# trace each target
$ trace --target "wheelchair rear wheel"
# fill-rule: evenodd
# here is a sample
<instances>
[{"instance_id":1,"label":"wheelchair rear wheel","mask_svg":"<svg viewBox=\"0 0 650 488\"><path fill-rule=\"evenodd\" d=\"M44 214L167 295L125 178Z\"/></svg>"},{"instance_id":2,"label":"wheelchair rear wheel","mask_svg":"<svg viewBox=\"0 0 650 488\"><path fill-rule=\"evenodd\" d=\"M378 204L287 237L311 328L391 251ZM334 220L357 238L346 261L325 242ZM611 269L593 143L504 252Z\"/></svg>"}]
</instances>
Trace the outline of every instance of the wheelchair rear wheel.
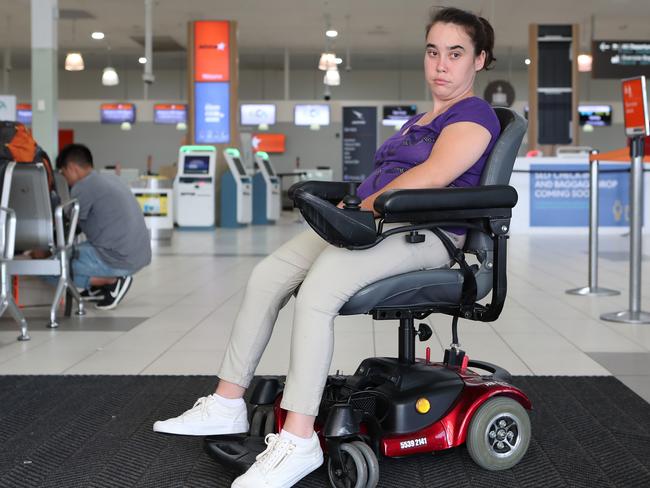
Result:
<instances>
[{"instance_id":1,"label":"wheelchair rear wheel","mask_svg":"<svg viewBox=\"0 0 650 488\"><path fill-rule=\"evenodd\" d=\"M495 397L486 401L475 413L470 423L466 443L468 451L472 459L481 467L488 470L495 471L508 469L514 466L520 461L527 451L531 436L531 423L527 412L517 401L507 397Z\"/></svg>"}]
</instances>

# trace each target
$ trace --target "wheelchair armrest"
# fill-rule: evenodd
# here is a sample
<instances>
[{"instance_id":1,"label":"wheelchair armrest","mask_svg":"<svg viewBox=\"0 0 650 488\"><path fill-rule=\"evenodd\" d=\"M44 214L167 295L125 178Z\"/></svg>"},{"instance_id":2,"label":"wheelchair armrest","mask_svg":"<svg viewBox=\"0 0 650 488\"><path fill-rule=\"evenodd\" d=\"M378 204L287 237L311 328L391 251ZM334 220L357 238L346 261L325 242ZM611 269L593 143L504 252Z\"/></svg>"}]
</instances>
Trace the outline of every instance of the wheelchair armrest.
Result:
<instances>
[{"instance_id":1,"label":"wheelchair armrest","mask_svg":"<svg viewBox=\"0 0 650 488\"><path fill-rule=\"evenodd\" d=\"M374 208L387 222L398 221L423 222L432 221L483 218L509 218L518 198L516 190L512 187L507 185L492 185L488 186L461 188L448 188L405 190L389 190L380 195L375 201Z\"/></svg>"},{"instance_id":2,"label":"wheelchair armrest","mask_svg":"<svg viewBox=\"0 0 650 488\"><path fill-rule=\"evenodd\" d=\"M376 244L377 236L373 213L368 211L341 209L324 199L299 188L294 191L293 198L295 206L300 209L301 213L309 225L325 240L331 244L341 247L353 248L359 246L371 245Z\"/></svg>"},{"instance_id":3,"label":"wheelchair armrest","mask_svg":"<svg viewBox=\"0 0 650 488\"><path fill-rule=\"evenodd\" d=\"M301 190L333 203L338 203L349 193L352 188L356 188L359 183L347 182L311 181L302 181L291 186L288 191L288 195L291 200L295 200L296 190Z\"/></svg>"}]
</instances>

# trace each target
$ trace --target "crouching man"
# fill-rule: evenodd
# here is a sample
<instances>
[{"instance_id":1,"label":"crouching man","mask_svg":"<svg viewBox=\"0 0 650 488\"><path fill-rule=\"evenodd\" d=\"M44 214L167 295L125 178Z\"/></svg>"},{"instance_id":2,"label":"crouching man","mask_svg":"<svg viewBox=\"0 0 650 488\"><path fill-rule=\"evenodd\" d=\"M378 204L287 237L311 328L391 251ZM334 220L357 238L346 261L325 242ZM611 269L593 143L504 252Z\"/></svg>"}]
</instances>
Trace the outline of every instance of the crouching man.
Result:
<instances>
[{"instance_id":1,"label":"crouching man","mask_svg":"<svg viewBox=\"0 0 650 488\"><path fill-rule=\"evenodd\" d=\"M71 197L78 200L80 206L79 227L88 239L77 247L77 254L71 262L75 286L84 289L81 296L97 298L96 308L103 310L114 309L124 297L132 284L132 275L150 263L151 259L150 239L140 207L129 188L114 175L104 175L94 171L92 154L86 146L79 144L70 144L61 151L56 162L57 169L64 177L71 188Z\"/></svg>"}]
</instances>

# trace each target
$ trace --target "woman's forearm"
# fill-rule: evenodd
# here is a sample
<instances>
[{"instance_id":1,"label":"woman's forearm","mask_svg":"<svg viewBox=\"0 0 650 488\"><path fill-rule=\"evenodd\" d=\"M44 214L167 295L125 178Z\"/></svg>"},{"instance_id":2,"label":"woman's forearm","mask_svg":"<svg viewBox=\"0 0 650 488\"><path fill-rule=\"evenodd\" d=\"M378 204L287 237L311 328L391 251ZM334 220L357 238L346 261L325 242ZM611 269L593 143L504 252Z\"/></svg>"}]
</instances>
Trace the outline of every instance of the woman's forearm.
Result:
<instances>
[{"instance_id":1,"label":"woman's forearm","mask_svg":"<svg viewBox=\"0 0 650 488\"><path fill-rule=\"evenodd\" d=\"M361 204L361 208L365 210L370 210L374 212L374 202L378 196L388 190L407 189L436 188L446 187L447 183L436 177L436 172L425 162L403 173L381 189L365 198Z\"/></svg>"}]
</instances>

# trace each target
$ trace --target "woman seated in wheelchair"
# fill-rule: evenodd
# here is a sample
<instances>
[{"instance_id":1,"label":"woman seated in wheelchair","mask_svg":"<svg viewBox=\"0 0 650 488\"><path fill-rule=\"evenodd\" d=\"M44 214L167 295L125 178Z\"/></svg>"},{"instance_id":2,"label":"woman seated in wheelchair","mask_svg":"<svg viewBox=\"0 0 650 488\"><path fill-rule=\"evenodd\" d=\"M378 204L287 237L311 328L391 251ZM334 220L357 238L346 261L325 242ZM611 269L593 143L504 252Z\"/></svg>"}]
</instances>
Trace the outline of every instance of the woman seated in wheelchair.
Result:
<instances>
[{"instance_id":1,"label":"woman seated in wheelchair","mask_svg":"<svg viewBox=\"0 0 650 488\"><path fill-rule=\"evenodd\" d=\"M296 236L259 263L251 274L221 367L216 392L197 401L193 407L178 417L154 423L154 432L200 436L247 432L249 428L243 395L250 382L271 335L279 311L288 301L298 286L290 350L290 363L281 405L288 412L282 432L267 437L268 447L248 471L234 481L232 487L290 487L322 464L324 456L313 427L330 367L334 343L333 322L341 307L360 289L376 281L402 273L448 265L451 259L441 240L433 235L423 243L410 246L400 234L389 237L370 249L354 251L330 245L310 229ZM386 190L477 186L487 158L500 133L500 126L495 113L485 101L474 96L473 85L477 72L488 68L493 61L494 32L488 20L452 7L434 11L426 28L426 44L424 52L424 73L434 101L431 109L408 120L400 131L384 142L375 154L376 169L358 188L362 209L372 210L375 199ZM464 231L446 232L457 247L464 245Z\"/></svg>"}]
</instances>

